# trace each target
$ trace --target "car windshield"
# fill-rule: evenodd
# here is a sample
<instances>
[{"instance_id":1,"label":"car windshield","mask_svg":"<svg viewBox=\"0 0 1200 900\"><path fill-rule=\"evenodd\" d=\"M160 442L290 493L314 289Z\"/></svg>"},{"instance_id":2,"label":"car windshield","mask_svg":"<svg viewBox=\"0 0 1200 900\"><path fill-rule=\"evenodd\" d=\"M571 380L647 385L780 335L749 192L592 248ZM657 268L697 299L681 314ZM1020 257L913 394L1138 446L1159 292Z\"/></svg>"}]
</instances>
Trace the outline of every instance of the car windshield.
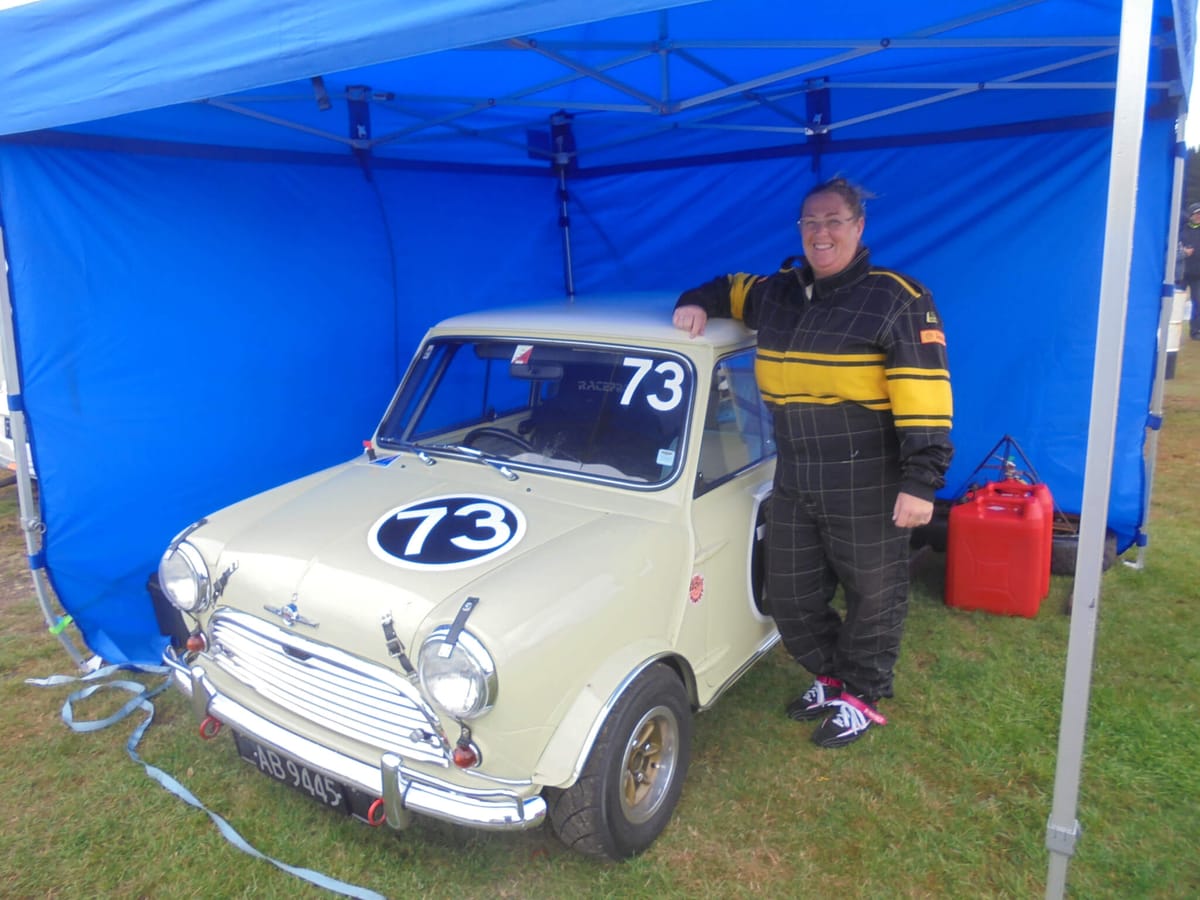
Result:
<instances>
[{"instance_id":1,"label":"car windshield","mask_svg":"<svg viewBox=\"0 0 1200 900\"><path fill-rule=\"evenodd\" d=\"M537 469L592 479L613 480L636 484L661 484L671 479L682 460L682 447L695 374L687 358L658 350L515 340L440 338L425 344L376 436L382 449L414 449L487 458L517 469Z\"/></svg>"}]
</instances>

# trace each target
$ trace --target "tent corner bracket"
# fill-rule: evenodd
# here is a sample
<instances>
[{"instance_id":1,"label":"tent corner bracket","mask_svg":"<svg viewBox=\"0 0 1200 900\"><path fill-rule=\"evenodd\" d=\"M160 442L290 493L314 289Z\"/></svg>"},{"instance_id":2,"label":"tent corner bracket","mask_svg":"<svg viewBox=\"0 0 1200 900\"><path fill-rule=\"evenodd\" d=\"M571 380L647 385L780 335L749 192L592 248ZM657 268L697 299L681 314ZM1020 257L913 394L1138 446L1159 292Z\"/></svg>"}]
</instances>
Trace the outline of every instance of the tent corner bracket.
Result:
<instances>
[{"instance_id":1,"label":"tent corner bracket","mask_svg":"<svg viewBox=\"0 0 1200 900\"><path fill-rule=\"evenodd\" d=\"M1048 823L1046 831L1046 848L1052 852L1067 856L1073 856L1076 844L1082 833L1082 829L1078 820L1074 820L1070 828L1055 824L1052 819Z\"/></svg>"}]
</instances>

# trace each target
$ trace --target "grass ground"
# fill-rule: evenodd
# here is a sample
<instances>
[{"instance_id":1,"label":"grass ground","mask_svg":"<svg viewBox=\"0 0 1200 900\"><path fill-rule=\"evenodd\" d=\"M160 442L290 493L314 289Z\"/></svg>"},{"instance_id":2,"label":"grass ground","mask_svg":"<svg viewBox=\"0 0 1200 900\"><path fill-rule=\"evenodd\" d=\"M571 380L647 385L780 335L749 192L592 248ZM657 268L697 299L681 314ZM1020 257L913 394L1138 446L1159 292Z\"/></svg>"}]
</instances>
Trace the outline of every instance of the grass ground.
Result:
<instances>
[{"instance_id":1,"label":"grass ground","mask_svg":"<svg viewBox=\"0 0 1200 900\"><path fill-rule=\"evenodd\" d=\"M1056 577L1036 619L1006 618L949 609L942 602L944 555L928 554L920 562L889 725L843 751L820 751L807 741L809 730L781 716L782 703L802 684L801 676L780 653L764 661L697 722L693 763L681 803L666 833L644 856L619 866L594 863L563 850L546 830L516 835L479 834L425 820L401 834L344 820L261 776L239 761L228 738L203 743L183 699L173 691L155 699L155 720L138 749L145 760L175 777L265 854L398 898L835 897L1037 897L1044 892L1048 856L1043 844L1053 788L1072 578ZM1103 580L1079 813L1083 833L1067 877L1069 895L1080 898L1179 898L1200 896L1200 765L1200 605L1194 572L1200 517L1200 343L1184 347L1167 396L1145 569L1116 565ZM89 735L64 727L59 715L69 688L33 688L24 679L69 671L71 662L40 619L25 562L13 487L0 489L0 897L322 897L328 894L230 846L207 817L163 790L124 751L141 714ZM102 692L75 709L76 718L99 718L119 706L128 695Z\"/></svg>"}]
</instances>

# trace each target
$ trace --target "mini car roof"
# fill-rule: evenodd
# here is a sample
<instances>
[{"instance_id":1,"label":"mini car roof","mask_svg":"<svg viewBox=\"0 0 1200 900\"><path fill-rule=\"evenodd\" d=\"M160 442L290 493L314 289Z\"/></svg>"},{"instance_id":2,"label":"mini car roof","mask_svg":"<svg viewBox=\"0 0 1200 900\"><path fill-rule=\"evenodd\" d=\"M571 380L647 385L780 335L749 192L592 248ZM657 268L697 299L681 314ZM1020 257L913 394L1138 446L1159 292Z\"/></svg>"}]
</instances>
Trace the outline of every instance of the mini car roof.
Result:
<instances>
[{"instance_id":1,"label":"mini car roof","mask_svg":"<svg viewBox=\"0 0 1200 900\"><path fill-rule=\"evenodd\" d=\"M689 343L688 335L671 324L671 316L678 293L628 293L578 296L572 301L561 300L510 306L500 306L450 317L438 323L435 330L488 334L500 333L518 335L523 332L551 335L585 336L597 339L633 340L655 344ZM746 341L751 332L737 321L720 319L710 321L704 334L694 341L715 346L737 345Z\"/></svg>"}]
</instances>

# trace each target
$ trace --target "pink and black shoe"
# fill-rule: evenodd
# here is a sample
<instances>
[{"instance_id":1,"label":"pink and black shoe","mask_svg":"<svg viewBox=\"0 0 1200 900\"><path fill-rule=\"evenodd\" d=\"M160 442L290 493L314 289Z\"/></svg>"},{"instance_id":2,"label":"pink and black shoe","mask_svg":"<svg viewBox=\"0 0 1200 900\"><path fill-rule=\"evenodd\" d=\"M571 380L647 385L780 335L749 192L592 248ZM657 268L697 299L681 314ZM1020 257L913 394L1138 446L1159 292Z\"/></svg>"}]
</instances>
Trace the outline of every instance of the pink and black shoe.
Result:
<instances>
[{"instance_id":1,"label":"pink and black shoe","mask_svg":"<svg viewBox=\"0 0 1200 900\"><path fill-rule=\"evenodd\" d=\"M857 740L873 726L881 726L886 724L886 719L870 704L850 693L842 692L838 698L830 702L829 706L835 710L814 732L812 738L813 742L819 746L829 748L841 747Z\"/></svg>"},{"instance_id":2,"label":"pink and black shoe","mask_svg":"<svg viewBox=\"0 0 1200 900\"><path fill-rule=\"evenodd\" d=\"M813 721L829 713L831 703L842 695L843 683L840 679L819 675L804 694L793 699L787 706L787 715L792 719L798 721Z\"/></svg>"}]
</instances>

